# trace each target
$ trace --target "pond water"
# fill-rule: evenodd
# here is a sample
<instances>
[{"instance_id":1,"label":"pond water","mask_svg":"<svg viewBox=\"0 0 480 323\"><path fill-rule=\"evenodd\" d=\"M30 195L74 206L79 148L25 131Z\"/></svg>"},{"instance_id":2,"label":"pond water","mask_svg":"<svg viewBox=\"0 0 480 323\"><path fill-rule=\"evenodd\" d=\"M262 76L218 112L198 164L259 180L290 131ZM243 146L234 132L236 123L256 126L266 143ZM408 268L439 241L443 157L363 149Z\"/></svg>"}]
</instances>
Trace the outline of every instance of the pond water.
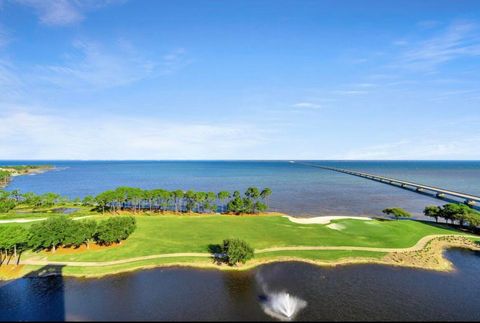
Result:
<instances>
[{"instance_id":1,"label":"pond water","mask_svg":"<svg viewBox=\"0 0 480 323\"><path fill-rule=\"evenodd\" d=\"M480 253L458 249L451 249L445 254L455 265L457 269L453 274L378 265L353 265L328 268L293 262L270 264L245 272L227 272L179 268L155 269L123 274L100 279L78 279L57 277L39 278L27 278L0 283L0 320L233 320L276 320L271 316L266 314L262 305L268 295L284 291L307 303L299 312L295 320L480 320L479 300L480 288Z\"/></svg>"}]
</instances>

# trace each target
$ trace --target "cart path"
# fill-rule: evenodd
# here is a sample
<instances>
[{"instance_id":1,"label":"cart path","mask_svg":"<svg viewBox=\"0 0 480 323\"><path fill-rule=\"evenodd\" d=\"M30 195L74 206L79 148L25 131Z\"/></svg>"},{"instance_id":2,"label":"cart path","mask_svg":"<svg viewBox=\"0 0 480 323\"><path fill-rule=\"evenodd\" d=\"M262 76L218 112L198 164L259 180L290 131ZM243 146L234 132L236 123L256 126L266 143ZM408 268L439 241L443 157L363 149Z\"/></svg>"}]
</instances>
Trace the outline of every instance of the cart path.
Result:
<instances>
[{"instance_id":1,"label":"cart path","mask_svg":"<svg viewBox=\"0 0 480 323\"><path fill-rule=\"evenodd\" d=\"M475 238L480 240L480 236L451 234L439 234L435 235L429 235L422 238L412 247L402 248L359 247L357 246L304 246L276 247L256 250L255 254L267 253L271 252L290 251L329 250L346 251L360 251L383 252L408 252L421 250L432 240L440 237L459 236L470 238ZM25 265L57 265L81 267L98 267L118 265L141 261L155 259L166 258L189 257L193 257L212 258L212 253L167 253L165 254L161 254L137 257L112 261L96 262L57 261L39 260L26 260L20 261L20 264Z\"/></svg>"}]
</instances>

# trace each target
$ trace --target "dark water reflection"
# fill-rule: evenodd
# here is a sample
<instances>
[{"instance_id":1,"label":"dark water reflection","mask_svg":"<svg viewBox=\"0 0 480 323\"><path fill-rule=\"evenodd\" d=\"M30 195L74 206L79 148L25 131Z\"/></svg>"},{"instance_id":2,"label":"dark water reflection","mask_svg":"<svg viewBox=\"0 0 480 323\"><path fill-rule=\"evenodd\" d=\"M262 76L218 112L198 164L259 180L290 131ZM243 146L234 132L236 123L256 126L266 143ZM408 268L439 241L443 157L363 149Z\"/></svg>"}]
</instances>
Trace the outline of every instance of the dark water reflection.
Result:
<instances>
[{"instance_id":1,"label":"dark water reflection","mask_svg":"<svg viewBox=\"0 0 480 323\"><path fill-rule=\"evenodd\" d=\"M102 279L64 279L57 277L38 279L28 278L0 284L0 320L224 320L273 320L262 311L259 300L263 293L262 282L272 291L285 290L307 301L309 305L298 315L297 320L480 320L479 302L480 286L480 253L452 248L446 255L458 266L455 273L443 273L375 265L342 266L335 268L323 268L301 263L283 263L267 265L252 271L229 273L224 272L186 269L158 269L114 276Z\"/></svg>"}]
</instances>

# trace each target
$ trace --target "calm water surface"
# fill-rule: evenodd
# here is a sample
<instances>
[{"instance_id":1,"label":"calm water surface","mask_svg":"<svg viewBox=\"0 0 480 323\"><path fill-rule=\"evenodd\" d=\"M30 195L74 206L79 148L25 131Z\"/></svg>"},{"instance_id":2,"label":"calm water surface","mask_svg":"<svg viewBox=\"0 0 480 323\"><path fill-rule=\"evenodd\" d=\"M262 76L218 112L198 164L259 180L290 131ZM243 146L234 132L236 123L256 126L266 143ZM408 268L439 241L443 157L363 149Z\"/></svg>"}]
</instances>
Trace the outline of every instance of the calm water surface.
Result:
<instances>
[{"instance_id":1,"label":"calm water surface","mask_svg":"<svg viewBox=\"0 0 480 323\"><path fill-rule=\"evenodd\" d=\"M447 252L447 256L458 267L455 273L441 273L377 265L360 265L323 268L301 263L281 263L267 265L248 272L223 272L211 270L201 270L170 268L135 272L101 279L73 279L57 277L43 278L26 278L0 284L0 320L221 320L275 320L263 312L260 302L265 293L265 288L269 291L287 291L307 301L309 305L295 318L299 320L480 320L479 300L480 282L480 254L465 250L453 249Z\"/></svg>"},{"instance_id":2,"label":"calm water surface","mask_svg":"<svg viewBox=\"0 0 480 323\"><path fill-rule=\"evenodd\" d=\"M269 187L274 191L269 203L272 209L296 215L311 216L339 214L352 215L381 215L381 210L387 207L399 206L419 215L427 204L442 204L443 202L430 197L361 178L297 164L292 164L286 161L127 161L45 161L40 163L48 163L57 166L57 170L38 175L16 177L7 188L40 193L52 191L74 198L97 193L120 186L134 186L146 189L155 188L216 191L223 190L245 190L248 186ZM387 161L311 161L316 164L352 169L441 187L462 192L480 195L480 161L461 162L457 161ZM32 164L32 161L0 161L0 164Z\"/></svg>"}]
</instances>

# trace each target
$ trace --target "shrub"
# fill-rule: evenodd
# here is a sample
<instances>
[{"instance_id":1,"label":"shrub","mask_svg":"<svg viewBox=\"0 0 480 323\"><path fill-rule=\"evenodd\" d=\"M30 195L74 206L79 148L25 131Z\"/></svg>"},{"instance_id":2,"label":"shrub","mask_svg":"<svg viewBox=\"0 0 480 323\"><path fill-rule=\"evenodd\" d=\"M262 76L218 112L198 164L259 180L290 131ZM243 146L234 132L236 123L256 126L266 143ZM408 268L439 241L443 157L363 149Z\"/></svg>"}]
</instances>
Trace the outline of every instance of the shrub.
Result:
<instances>
[{"instance_id":1,"label":"shrub","mask_svg":"<svg viewBox=\"0 0 480 323\"><path fill-rule=\"evenodd\" d=\"M0 190L0 212L2 213L6 213L16 207L17 203L17 202L12 196L10 192L5 192L7 191Z\"/></svg>"},{"instance_id":2,"label":"shrub","mask_svg":"<svg viewBox=\"0 0 480 323\"><path fill-rule=\"evenodd\" d=\"M388 215L392 215L396 218L410 218L412 215L408 212L405 210L401 208L387 208L382 211L383 213Z\"/></svg>"},{"instance_id":3,"label":"shrub","mask_svg":"<svg viewBox=\"0 0 480 323\"><path fill-rule=\"evenodd\" d=\"M248 243L242 240L238 239L225 239L223 242L223 252L226 256L226 260L230 266L235 265L240 262L244 264L247 261L254 257L254 249L248 245Z\"/></svg>"}]
</instances>

